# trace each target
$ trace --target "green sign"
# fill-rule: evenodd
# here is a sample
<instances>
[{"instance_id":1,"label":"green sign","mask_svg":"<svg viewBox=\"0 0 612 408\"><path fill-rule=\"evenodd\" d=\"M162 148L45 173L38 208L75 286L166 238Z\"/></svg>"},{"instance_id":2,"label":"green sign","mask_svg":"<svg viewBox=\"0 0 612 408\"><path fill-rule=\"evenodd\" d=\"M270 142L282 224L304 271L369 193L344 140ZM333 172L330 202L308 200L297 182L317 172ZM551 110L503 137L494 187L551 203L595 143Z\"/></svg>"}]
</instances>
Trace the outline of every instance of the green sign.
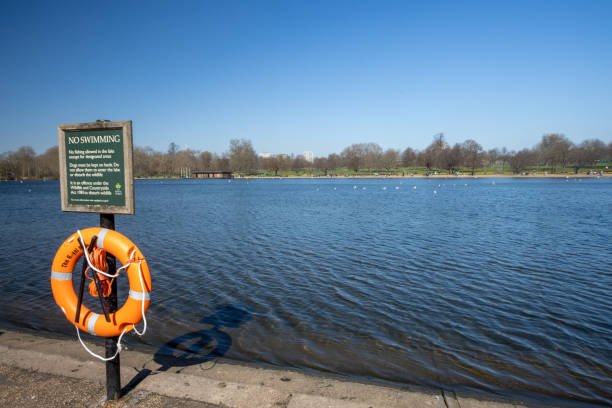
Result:
<instances>
[{"instance_id":1,"label":"green sign","mask_svg":"<svg viewBox=\"0 0 612 408\"><path fill-rule=\"evenodd\" d=\"M68 204L75 204L125 206L125 190L122 185L125 177L123 163L123 133L121 128L114 130L65 132L66 160L68 197Z\"/></svg>"},{"instance_id":2,"label":"green sign","mask_svg":"<svg viewBox=\"0 0 612 408\"><path fill-rule=\"evenodd\" d=\"M133 197L131 121L119 122L101 122L59 126L60 162L62 209L67 211L113 213L133 214Z\"/></svg>"}]
</instances>

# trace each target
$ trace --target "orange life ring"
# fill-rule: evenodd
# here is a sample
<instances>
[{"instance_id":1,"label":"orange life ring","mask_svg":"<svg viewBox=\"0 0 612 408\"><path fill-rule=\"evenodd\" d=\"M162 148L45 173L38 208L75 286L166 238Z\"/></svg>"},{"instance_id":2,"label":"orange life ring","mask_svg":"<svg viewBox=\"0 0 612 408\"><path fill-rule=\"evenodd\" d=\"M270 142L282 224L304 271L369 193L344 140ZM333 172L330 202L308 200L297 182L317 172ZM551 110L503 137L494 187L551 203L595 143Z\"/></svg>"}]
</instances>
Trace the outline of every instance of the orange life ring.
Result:
<instances>
[{"instance_id":1,"label":"orange life ring","mask_svg":"<svg viewBox=\"0 0 612 408\"><path fill-rule=\"evenodd\" d=\"M82 304L80 311L79 324L75 322L77 302L77 296L73 286L72 275L79 259L84 255L79 240L78 231L62 243L55 256L51 270L51 287L56 302L70 322L79 328L97 336L110 337L118 336L127 330L131 329L143 319L143 298L145 313L150 303L151 279L148 267L143 255L138 249L128 238L113 230L96 227L80 230L85 246L89 244L94 236L98 236L96 244L99 248L103 248L117 259L123 265L130 264L126 267L130 288L129 295L124 305L114 313L109 314L111 322L107 322L104 317L91 311Z\"/></svg>"}]
</instances>

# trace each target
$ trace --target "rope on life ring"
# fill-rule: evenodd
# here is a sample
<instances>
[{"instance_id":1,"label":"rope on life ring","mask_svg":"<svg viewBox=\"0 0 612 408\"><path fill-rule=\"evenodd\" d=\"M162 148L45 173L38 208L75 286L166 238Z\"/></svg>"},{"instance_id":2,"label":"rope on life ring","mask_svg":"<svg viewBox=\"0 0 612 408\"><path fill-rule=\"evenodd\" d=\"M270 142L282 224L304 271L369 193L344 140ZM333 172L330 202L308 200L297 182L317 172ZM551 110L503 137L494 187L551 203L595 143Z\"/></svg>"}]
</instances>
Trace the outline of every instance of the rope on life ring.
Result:
<instances>
[{"instance_id":1,"label":"rope on life ring","mask_svg":"<svg viewBox=\"0 0 612 408\"><path fill-rule=\"evenodd\" d=\"M140 337L146 332L147 324L145 313L150 303L151 277L145 258L135 245L126 237L116 231L97 227L79 230L62 243L55 256L51 270L51 285L55 301L66 317L76 328L78 338L83 346L90 354L103 361L113 360L122 350L121 341L124 334L133 329ZM72 275L80 257L84 255L89 269L93 270L94 280L103 277L113 279L119 275L121 271L125 270L128 276L130 289L128 298L122 307L115 312L108 315L108 321L80 304L72 283ZM117 351L113 357L104 358L94 353L86 347L80 336L80 330L84 330L93 335L108 337L120 336L117 343ZM100 248L112 254L122 265L115 274L110 274L95 265L102 266L99 261L94 263L87 248L87 243L92 244L92 240ZM143 328L141 333L135 326L143 320ZM100 287L103 293L105 288Z\"/></svg>"}]
</instances>

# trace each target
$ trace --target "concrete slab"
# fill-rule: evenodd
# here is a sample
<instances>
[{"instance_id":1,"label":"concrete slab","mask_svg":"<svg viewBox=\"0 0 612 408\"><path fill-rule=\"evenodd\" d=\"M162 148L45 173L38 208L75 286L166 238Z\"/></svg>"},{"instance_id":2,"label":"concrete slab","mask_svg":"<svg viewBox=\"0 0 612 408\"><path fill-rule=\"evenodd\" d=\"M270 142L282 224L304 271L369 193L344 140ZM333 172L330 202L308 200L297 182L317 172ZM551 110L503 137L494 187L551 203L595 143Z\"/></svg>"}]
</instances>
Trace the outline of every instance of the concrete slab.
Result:
<instances>
[{"instance_id":1,"label":"concrete slab","mask_svg":"<svg viewBox=\"0 0 612 408\"><path fill-rule=\"evenodd\" d=\"M172 398L146 391L136 391L129 394L117 401L105 402L105 387L101 384L81 379L49 374L0 365L0 407L23 408L42 407L49 408L135 408L218 408L217 406L192 400Z\"/></svg>"},{"instance_id":2,"label":"concrete slab","mask_svg":"<svg viewBox=\"0 0 612 408\"><path fill-rule=\"evenodd\" d=\"M292 396L291 400L286 408L375 408L375 406L367 403L357 402L346 400L341 400L333 399L321 396L317 396L301 394L297 394ZM380 406L382 405L375 405Z\"/></svg>"},{"instance_id":3,"label":"concrete slab","mask_svg":"<svg viewBox=\"0 0 612 408\"><path fill-rule=\"evenodd\" d=\"M284 407L290 401L291 395L269 387L218 381L203 377L198 377L190 375L165 373L161 372L147 377L137 388L157 392L163 389L163 394L171 397L186 398L236 408L265 407Z\"/></svg>"},{"instance_id":4,"label":"concrete slab","mask_svg":"<svg viewBox=\"0 0 612 408\"><path fill-rule=\"evenodd\" d=\"M274 407L288 407L292 408L309 407L364 408L370 407L399 408L409 407L444 408L511 408L517 404L456 396L454 392L405 386L401 389L373 384L347 381L339 377L312 375L297 371L272 369L211 361L201 364L185 367L162 366L154 360L152 353L128 350L121 353L121 383L129 392L128 396L139 392L155 393L168 398L197 401L218 406L241 408ZM101 384L105 381L105 364L89 355L76 340L72 339L39 336L22 332L3 330L0 340L0 365L14 367ZM87 339L88 346L99 355L103 353L102 343Z\"/></svg>"}]
</instances>

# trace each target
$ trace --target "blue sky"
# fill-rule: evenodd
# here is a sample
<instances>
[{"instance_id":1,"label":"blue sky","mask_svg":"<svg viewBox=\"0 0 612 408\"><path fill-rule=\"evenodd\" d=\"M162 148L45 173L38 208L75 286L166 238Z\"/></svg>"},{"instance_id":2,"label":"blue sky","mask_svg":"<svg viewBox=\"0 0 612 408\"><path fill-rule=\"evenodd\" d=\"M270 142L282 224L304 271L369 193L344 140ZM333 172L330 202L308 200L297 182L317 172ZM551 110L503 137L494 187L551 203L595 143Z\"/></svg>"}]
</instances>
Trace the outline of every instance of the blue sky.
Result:
<instances>
[{"instance_id":1,"label":"blue sky","mask_svg":"<svg viewBox=\"0 0 612 408\"><path fill-rule=\"evenodd\" d=\"M1 122L0 153L29 144L39 153L57 143L56 124L94 121L98 119L133 120L134 144L165 151L169 144L220 153L227 150L231 138L250 139L258 152L287 153L313 150L317 156L340 151L350 143L375 142L386 148L426 148L435 133L443 132L450 144L473 138L486 148L503 147L514 149L534 146L544 133L561 132L576 142L591 138L612 142L612 1L552 1L422 1L275 1L61 2L3 1L0 14L0 118Z\"/></svg>"}]
</instances>

